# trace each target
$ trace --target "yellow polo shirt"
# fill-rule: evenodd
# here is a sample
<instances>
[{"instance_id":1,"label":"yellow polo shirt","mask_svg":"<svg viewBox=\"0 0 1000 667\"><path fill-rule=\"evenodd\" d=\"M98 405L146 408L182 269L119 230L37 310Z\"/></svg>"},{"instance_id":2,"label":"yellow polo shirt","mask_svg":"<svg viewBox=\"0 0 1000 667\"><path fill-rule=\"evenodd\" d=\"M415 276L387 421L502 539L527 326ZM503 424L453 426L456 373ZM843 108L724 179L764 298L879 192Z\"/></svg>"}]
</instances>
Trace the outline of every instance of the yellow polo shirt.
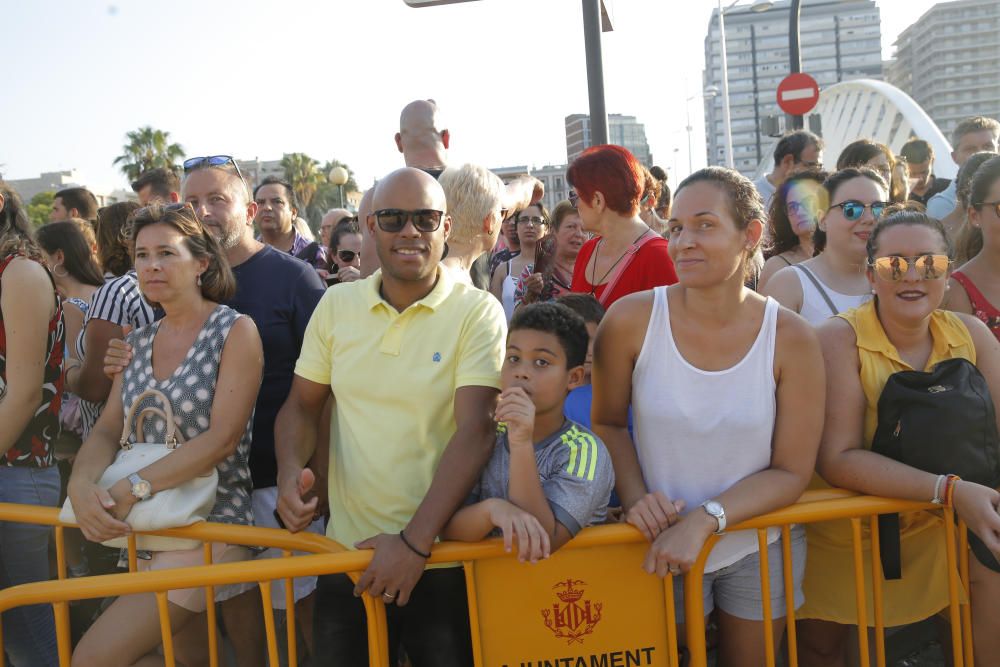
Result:
<instances>
[{"instance_id":1,"label":"yellow polo shirt","mask_svg":"<svg viewBox=\"0 0 1000 667\"><path fill-rule=\"evenodd\" d=\"M330 385L335 399L330 434L328 536L351 549L355 542L381 533L397 533L409 522L429 488L438 462L455 430L454 394L462 386L500 387L500 371L505 350L506 322L500 303L489 293L451 280L446 270L439 269L437 284L427 296L400 313L380 297L381 274L328 289L310 319L294 373L310 381Z\"/></svg>"}]
</instances>

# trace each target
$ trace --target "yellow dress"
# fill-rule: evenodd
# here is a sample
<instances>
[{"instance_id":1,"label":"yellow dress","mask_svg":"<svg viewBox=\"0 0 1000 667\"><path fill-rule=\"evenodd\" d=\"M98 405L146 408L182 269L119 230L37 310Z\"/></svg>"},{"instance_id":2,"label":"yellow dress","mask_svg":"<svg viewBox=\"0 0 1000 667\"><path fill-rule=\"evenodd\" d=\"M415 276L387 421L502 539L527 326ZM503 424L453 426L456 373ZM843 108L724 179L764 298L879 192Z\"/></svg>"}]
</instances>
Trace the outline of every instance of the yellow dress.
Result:
<instances>
[{"instance_id":1,"label":"yellow dress","mask_svg":"<svg viewBox=\"0 0 1000 667\"><path fill-rule=\"evenodd\" d=\"M882 582L884 622L887 627L908 624L930 617L948 605L946 553L943 518L930 512L915 512L900 515L902 579ZM857 624L851 527L848 519L807 525L808 553L804 583L805 603L796 618L825 620L843 624ZM883 387L891 374L912 368L902 360L883 330L873 301L837 316L849 322L856 334L860 366L860 377L866 401L863 447L869 448L877 426L877 406ZM937 310L932 314L930 324L933 348L925 370L946 359L963 358L976 363L975 348L968 330L958 317L947 311ZM868 520L862 522L865 587L868 597L867 623L874 625L871 574L871 559ZM822 488L827 486L816 475L810 488Z\"/></svg>"}]
</instances>

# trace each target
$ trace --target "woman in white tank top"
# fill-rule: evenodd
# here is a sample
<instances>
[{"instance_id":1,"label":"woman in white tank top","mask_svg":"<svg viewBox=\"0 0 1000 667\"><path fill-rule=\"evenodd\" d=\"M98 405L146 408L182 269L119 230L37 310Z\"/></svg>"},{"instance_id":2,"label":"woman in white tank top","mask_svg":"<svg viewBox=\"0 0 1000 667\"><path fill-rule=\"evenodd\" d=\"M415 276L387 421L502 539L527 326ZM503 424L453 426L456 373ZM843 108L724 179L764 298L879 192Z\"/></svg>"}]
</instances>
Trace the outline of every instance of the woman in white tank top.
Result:
<instances>
[{"instance_id":1,"label":"woman in white tank top","mask_svg":"<svg viewBox=\"0 0 1000 667\"><path fill-rule=\"evenodd\" d=\"M866 244L872 228L885 207L888 196L885 184L875 171L849 168L836 172L827 179L824 186L829 196L829 205L820 220L815 239L816 248L822 252L816 257L778 271L767 283L761 293L775 299L782 305L798 313L815 327L836 314L862 305L871 298L871 287L866 277Z\"/></svg>"},{"instance_id":2,"label":"woman in white tank top","mask_svg":"<svg viewBox=\"0 0 1000 667\"><path fill-rule=\"evenodd\" d=\"M687 572L712 532L793 503L806 487L813 471L822 427L825 392L822 355L815 334L807 324L778 305L744 287L745 272L760 244L764 205L750 181L734 171L715 167L698 171L679 185L669 225L670 252L680 283L628 296L611 307L597 334L594 364L593 428L607 444L616 471L617 487L628 522L639 528L652 543L643 568L661 576ZM763 617L756 532L726 532L708 557L703 592L705 614L718 606L720 625L720 664L764 663ZM785 630L780 539L776 530L769 549L773 624L777 642ZM796 603L800 605L805 546L799 530L792 544ZM626 430L629 402L634 410L635 445ZM682 611L681 577L673 578L679 618Z\"/></svg>"}]
</instances>

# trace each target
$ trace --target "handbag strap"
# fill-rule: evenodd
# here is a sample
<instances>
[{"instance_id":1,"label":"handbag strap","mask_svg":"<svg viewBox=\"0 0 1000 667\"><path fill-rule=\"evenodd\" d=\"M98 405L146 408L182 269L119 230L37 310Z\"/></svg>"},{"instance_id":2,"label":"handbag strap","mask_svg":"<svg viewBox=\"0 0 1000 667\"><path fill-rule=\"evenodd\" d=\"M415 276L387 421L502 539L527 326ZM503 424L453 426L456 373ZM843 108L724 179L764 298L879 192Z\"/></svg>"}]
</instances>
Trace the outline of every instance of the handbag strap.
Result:
<instances>
[{"instance_id":1,"label":"handbag strap","mask_svg":"<svg viewBox=\"0 0 1000 667\"><path fill-rule=\"evenodd\" d=\"M136 397L131 407L125 414L122 434L119 445L123 448L129 448L129 439L133 432L132 427L134 421L144 425L146 412L150 412L164 419L166 423L166 442L176 447L179 442L173 416L172 404L163 393L155 389L147 389ZM153 398L161 404L163 409L152 407L140 409L142 402L148 398ZM143 437L141 427L137 432L137 443Z\"/></svg>"},{"instance_id":2,"label":"handbag strap","mask_svg":"<svg viewBox=\"0 0 1000 667\"><path fill-rule=\"evenodd\" d=\"M833 316L838 315L840 311L835 305L827 293L822 284L814 274L807 268L801 264L797 264L792 267L801 271L813 284L830 309Z\"/></svg>"},{"instance_id":3,"label":"handbag strap","mask_svg":"<svg viewBox=\"0 0 1000 667\"><path fill-rule=\"evenodd\" d=\"M607 307L607 302L610 298L611 293L642 246L656 238L660 238L649 230L626 249L622 258L610 277L605 283L605 287L598 301L600 302L602 306Z\"/></svg>"}]
</instances>

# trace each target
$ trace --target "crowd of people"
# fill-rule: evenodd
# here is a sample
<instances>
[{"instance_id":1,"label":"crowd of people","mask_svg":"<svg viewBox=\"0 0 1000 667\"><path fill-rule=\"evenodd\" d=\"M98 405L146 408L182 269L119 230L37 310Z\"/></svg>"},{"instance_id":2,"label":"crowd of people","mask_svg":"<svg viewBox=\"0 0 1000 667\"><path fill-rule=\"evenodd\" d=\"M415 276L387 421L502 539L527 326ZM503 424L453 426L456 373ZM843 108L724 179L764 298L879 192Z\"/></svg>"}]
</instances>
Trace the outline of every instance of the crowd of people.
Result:
<instances>
[{"instance_id":1,"label":"crowd of people","mask_svg":"<svg viewBox=\"0 0 1000 667\"><path fill-rule=\"evenodd\" d=\"M569 166L570 199L547 211L540 182L527 176L506 183L483 166L448 164L450 136L432 99L404 107L395 141L404 161L362 196L358 211L331 209L312 236L290 183L273 177L251 185L229 155L188 158L182 171L151 169L132 184L137 200L101 207L84 187L57 192L49 223L33 230L18 193L0 184L0 502L72 507L80 531L66 531L69 576L112 572L121 565L120 549L101 546L132 531L133 508L187 484L215 483L204 513L209 521L313 531L351 548L373 550L372 562L356 584L344 574L295 579L293 595L301 640L308 653L344 665L369 664L362 592L386 602L390 659L417 667L473 664L465 579L460 567L425 567L435 542L499 537L525 563L547 558L585 527L612 521L630 522L650 541L644 571L662 577L688 572L711 534L721 535L705 566L703 605L717 626L720 665L762 665L764 622L757 533L726 527L791 504L808 488L840 487L867 494L938 503L966 522L973 534L970 586L976 666L1000 654L1000 476L995 405L1000 396L1000 122L979 116L962 121L951 136L958 179L937 178L930 143L914 137L898 153L864 137L846 147L828 172L820 137L799 129L776 143L773 169L753 182L729 168L705 167L675 185L617 145L590 147ZM811 667L844 667L852 661L848 629L857 624L849 524L829 522L767 535L774 640L785 634L783 555L791 552L800 662ZM945 372L963 360L979 391L962 393L929 418L948 424L972 414L965 429L992 470L957 477L971 465L958 445L923 465L883 450L883 398L905 372ZM930 618L948 605L948 562L941 514L917 512L898 517L898 563L883 560L885 625L898 626ZM74 616L73 665L160 665L158 605L153 595L126 595ZM254 583L215 587L220 621L241 666L266 664L260 590ZM51 528L0 521L0 588L49 579ZM58 665L52 608L36 604L3 614L4 651L13 666ZM178 663L192 666L206 661L205 594L195 589L170 591L168 605ZM173 544L140 551L140 571L202 564L203 549ZM166 442L168 453L109 483L104 473L131 448ZM276 550L215 543L214 563L280 556ZM673 579L679 622L683 623L683 577ZM900 416L891 437L909 437L913 423ZM283 582L274 582L273 606L284 609ZM872 536L864 531L864 555L870 562Z\"/></svg>"}]
</instances>

